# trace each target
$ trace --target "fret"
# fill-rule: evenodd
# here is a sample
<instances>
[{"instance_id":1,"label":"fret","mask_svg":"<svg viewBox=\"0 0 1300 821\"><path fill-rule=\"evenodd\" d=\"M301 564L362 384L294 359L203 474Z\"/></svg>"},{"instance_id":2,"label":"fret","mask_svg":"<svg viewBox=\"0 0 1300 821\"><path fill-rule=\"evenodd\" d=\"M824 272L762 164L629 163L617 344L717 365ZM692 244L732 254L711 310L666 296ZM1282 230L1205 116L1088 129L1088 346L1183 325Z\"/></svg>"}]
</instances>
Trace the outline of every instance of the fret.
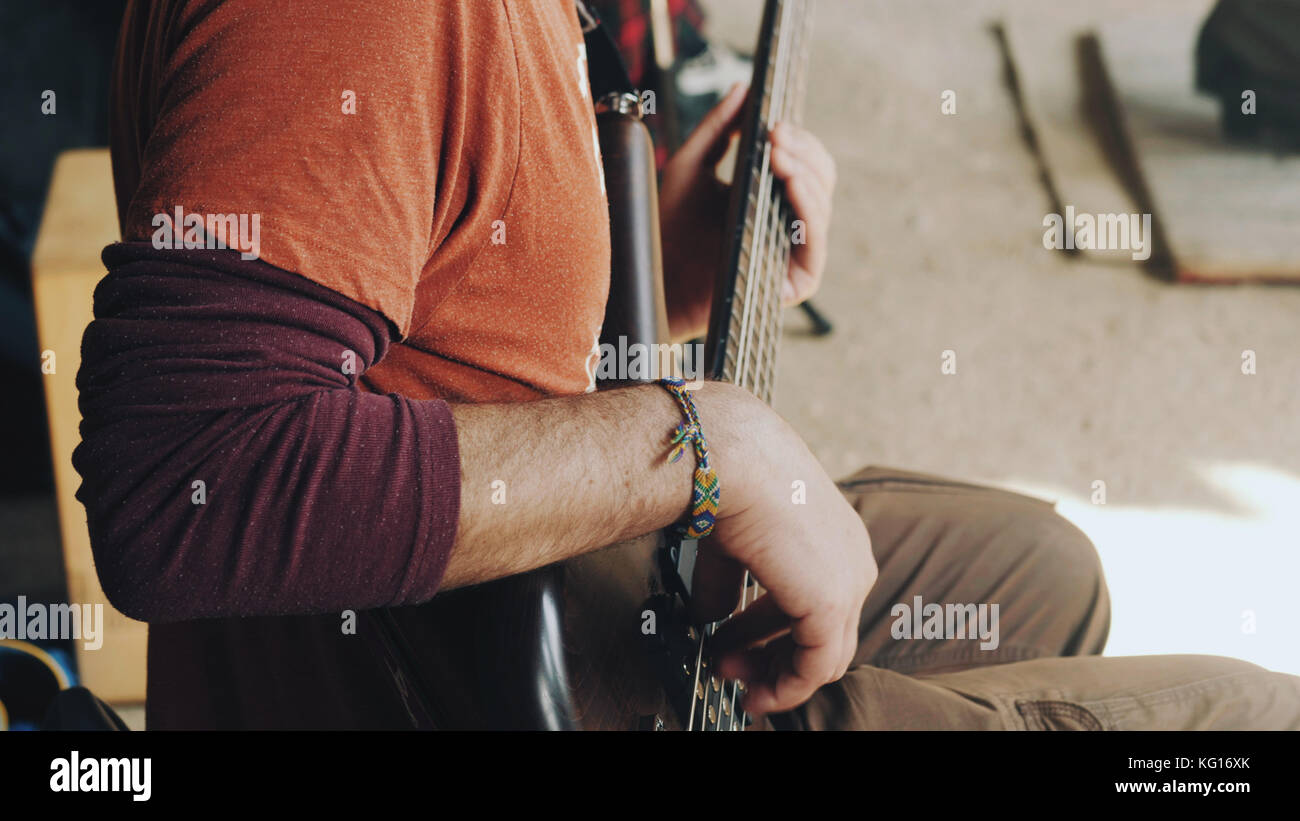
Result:
<instances>
[{"instance_id":1,"label":"fret","mask_svg":"<svg viewBox=\"0 0 1300 821\"><path fill-rule=\"evenodd\" d=\"M761 320L758 327L756 344L755 378L753 385L753 393L766 402L768 397L764 395L765 388L763 379L766 360L770 355L767 349L771 319L771 296L777 278L773 276L765 276L763 282L761 298ZM768 218L765 227L765 239L761 263L766 271L772 271L772 260L776 245L777 230L775 228L779 219L779 201L775 191L768 209Z\"/></svg>"},{"instance_id":2,"label":"fret","mask_svg":"<svg viewBox=\"0 0 1300 821\"><path fill-rule=\"evenodd\" d=\"M770 271L756 271L753 266L762 259L760 242L764 240L769 232L765 230L756 230L750 239L748 257L750 274L746 277L744 315L741 325L739 344L742 348L738 356L741 366L737 382L743 387L752 388L752 376L750 372L750 364L756 352L754 346L756 333L754 322L759 294L755 292L762 287L764 280L770 278ZM771 191L774 180L770 172L770 161L771 145L765 143L762 152L763 175L761 179L760 200L760 210L755 222L761 226L766 219L771 202Z\"/></svg>"},{"instance_id":3,"label":"fret","mask_svg":"<svg viewBox=\"0 0 1300 821\"><path fill-rule=\"evenodd\" d=\"M766 357L771 355L766 349L771 320L771 293L776 272L771 267L774 237L773 222L779 212L781 199L778 182L771 173L771 145L764 141L762 162L756 165L760 181L758 188L759 206L755 219L761 230L751 243L750 275L758 279L758 304L752 308L756 319L748 326L749 333L742 342L749 350L748 361L752 362L752 371L747 368L749 380L746 386L762 399L767 400L761 385ZM766 95L766 104L761 121L764 137L774 127L787 95L784 82L787 76L789 62L788 43L779 41L776 58L769 64L770 93ZM788 27L789 5L782 8L782 29Z\"/></svg>"},{"instance_id":4,"label":"fret","mask_svg":"<svg viewBox=\"0 0 1300 821\"><path fill-rule=\"evenodd\" d=\"M760 354L755 390L756 395L765 402L770 403L772 391L772 373L779 339L777 326L780 312L781 276L770 276L766 280L763 308L763 319L758 347ZM781 257L782 240L785 236L783 229L783 209L778 201L771 210L772 217L769 231L770 239L767 255L767 266L770 271L781 271L777 266Z\"/></svg>"}]
</instances>

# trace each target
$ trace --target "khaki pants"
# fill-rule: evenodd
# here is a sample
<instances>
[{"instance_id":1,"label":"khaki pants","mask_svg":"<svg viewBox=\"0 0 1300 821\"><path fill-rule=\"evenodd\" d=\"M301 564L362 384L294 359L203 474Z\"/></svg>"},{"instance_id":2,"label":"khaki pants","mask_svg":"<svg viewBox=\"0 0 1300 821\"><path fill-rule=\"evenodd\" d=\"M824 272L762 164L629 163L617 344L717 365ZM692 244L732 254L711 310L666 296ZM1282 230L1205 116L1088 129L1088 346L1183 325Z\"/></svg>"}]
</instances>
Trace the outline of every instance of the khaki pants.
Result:
<instances>
[{"instance_id":1,"label":"khaki pants","mask_svg":"<svg viewBox=\"0 0 1300 821\"><path fill-rule=\"evenodd\" d=\"M1009 492L890 469L868 468L840 484L867 524L881 574L863 609L858 653L849 672L788 716L796 727L807 729L1300 729L1300 678L1271 672L1242 661L1212 656L1100 657L1109 629L1109 597L1097 554L1085 535L1055 512L1052 504ZM895 637L916 624L917 595L923 605L986 605L998 604L996 649L981 649L981 638L961 638L961 624L944 615L945 631L937 638L938 618L924 637Z\"/></svg>"}]
</instances>

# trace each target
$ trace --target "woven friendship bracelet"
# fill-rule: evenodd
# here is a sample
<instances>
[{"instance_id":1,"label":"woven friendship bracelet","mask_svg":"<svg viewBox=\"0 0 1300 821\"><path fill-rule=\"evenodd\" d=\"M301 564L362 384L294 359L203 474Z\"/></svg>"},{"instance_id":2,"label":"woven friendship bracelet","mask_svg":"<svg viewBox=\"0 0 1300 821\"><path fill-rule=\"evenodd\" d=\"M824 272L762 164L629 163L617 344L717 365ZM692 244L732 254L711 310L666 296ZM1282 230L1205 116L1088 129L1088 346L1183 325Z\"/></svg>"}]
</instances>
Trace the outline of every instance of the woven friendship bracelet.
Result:
<instances>
[{"instance_id":1,"label":"woven friendship bracelet","mask_svg":"<svg viewBox=\"0 0 1300 821\"><path fill-rule=\"evenodd\" d=\"M696 457L696 467L693 479L692 507L689 519L677 526L683 536L689 539L699 539L709 535L713 529L719 508L720 484L716 472L710 464L707 445L695 406L683 379L671 377L658 380L677 400L685 417L672 434L670 440L672 447L666 460L671 463L678 461L685 452L688 445L693 447Z\"/></svg>"}]
</instances>

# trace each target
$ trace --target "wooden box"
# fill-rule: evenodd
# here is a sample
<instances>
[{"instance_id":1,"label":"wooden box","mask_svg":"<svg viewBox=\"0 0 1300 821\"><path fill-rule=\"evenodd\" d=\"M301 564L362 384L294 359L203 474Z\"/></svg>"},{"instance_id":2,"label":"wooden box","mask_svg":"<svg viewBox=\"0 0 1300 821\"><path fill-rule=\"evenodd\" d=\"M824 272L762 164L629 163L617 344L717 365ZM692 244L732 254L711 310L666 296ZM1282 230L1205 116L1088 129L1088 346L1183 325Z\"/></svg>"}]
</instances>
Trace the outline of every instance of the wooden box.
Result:
<instances>
[{"instance_id":1,"label":"wooden box","mask_svg":"<svg viewBox=\"0 0 1300 821\"><path fill-rule=\"evenodd\" d=\"M107 602L94 569L84 508L74 497L80 481L70 459L79 439L79 415L75 378L79 367L82 334L92 318L92 292L105 271L99 256L104 247L120 238L108 149L82 149L63 152L57 161L32 261L33 293L43 365L52 351L54 372L44 374L44 381L62 545L70 603L103 604L103 644L96 650L85 650L82 642L74 642L82 683L103 700L115 704L144 703L145 694L147 624L127 618Z\"/></svg>"}]
</instances>

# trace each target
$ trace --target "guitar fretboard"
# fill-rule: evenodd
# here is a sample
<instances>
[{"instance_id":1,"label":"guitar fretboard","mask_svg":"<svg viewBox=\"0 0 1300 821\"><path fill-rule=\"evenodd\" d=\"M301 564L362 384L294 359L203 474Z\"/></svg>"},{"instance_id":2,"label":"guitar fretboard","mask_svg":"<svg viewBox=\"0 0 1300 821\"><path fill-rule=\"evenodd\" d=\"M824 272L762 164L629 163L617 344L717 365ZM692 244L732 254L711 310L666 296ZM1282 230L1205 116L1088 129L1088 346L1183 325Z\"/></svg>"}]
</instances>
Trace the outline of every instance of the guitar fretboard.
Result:
<instances>
[{"instance_id":1,"label":"guitar fretboard","mask_svg":"<svg viewBox=\"0 0 1300 821\"><path fill-rule=\"evenodd\" d=\"M711 378L737 383L767 402L771 402L782 323L781 294L796 228L782 185L772 176L770 132L780 122L802 123L813 0L767 0L761 29L751 96L738 151L731 207L731 232L724 258L728 261L719 282L710 325L708 370Z\"/></svg>"}]
</instances>

